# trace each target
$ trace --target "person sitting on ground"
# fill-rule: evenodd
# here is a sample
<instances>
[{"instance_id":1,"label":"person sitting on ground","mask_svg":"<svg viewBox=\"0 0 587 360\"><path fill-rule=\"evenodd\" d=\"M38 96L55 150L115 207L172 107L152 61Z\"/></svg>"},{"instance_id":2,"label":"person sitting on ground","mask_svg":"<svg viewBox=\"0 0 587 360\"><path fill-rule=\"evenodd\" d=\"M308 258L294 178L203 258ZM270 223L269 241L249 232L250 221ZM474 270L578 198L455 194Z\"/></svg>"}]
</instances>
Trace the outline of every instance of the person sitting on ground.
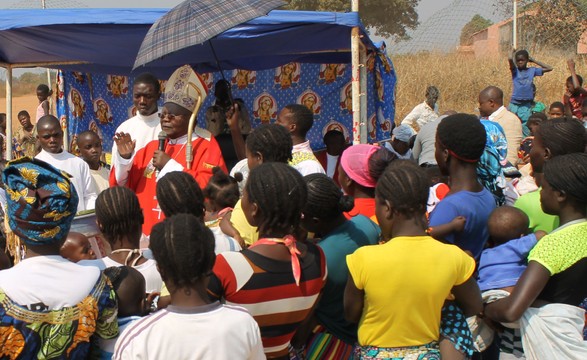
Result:
<instances>
[{"instance_id":1,"label":"person sitting on ground","mask_svg":"<svg viewBox=\"0 0 587 360\"><path fill-rule=\"evenodd\" d=\"M103 151L102 142L98 135L94 131L88 130L79 134L77 138L77 145L82 159L88 164L93 181L97 192L100 193L109 187L109 177L110 167L105 163L101 161L102 151Z\"/></svg>"},{"instance_id":2,"label":"person sitting on ground","mask_svg":"<svg viewBox=\"0 0 587 360\"><path fill-rule=\"evenodd\" d=\"M247 167L250 171L261 164L269 162L275 162L288 163L292 157L292 137L283 126L275 124L263 124L255 129L247 138L246 145ZM232 212L227 212L220 224L222 231L226 234L238 240L241 245L250 246L258 239L258 234L257 229L248 222L242 208L242 203L239 199Z\"/></svg>"},{"instance_id":3,"label":"person sitting on ground","mask_svg":"<svg viewBox=\"0 0 587 360\"><path fill-rule=\"evenodd\" d=\"M340 157L342 153L348 146L343 132L336 130L330 130L324 135L323 140L326 147L325 150L314 153L317 159L325 170L327 176L334 180L335 183L340 186L338 182L338 167L340 163Z\"/></svg>"},{"instance_id":4,"label":"person sitting on ground","mask_svg":"<svg viewBox=\"0 0 587 360\"><path fill-rule=\"evenodd\" d=\"M507 141L507 161L514 165L517 163L517 154L523 135L522 124L519 118L513 113L506 109L503 103L503 92L500 88L493 86L489 86L481 91L479 95L479 110L482 120L486 119L498 123L501 127Z\"/></svg>"},{"instance_id":5,"label":"person sitting on ground","mask_svg":"<svg viewBox=\"0 0 587 360\"><path fill-rule=\"evenodd\" d=\"M358 144L348 148L342 153L339 168L339 182L345 194L352 196L354 199L354 208L350 211L345 213L345 217L349 219L359 214L363 215L376 222L375 211L375 188L377 181L387 166L393 161L397 159L396 155L384 147L365 144Z\"/></svg>"},{"instance_id":6,"label":"person sitting on ground","mask_svg":"<svg viewBox=\"0 0 587 360\"><path fill-rule=\"evenodd\" d=\"M355 349L355 358L387 358L402 359L438 359L450 350L439 344L445 335L441 331L441 312L445 313L443 306L449 294L453 294L456 302L468 317L482 311L481 296L474 276L475 260L458 248L438 241L426 235L427 224L425 215L428 196L429 178L424 169L410 161L397 160L388 167L377 184L376 192L377 216L385 243L380 245L364 246L346 257L349 273L344 298L345 317L349 322L358 323L358 345ZM468 332L464 320L457 326ZM435 263L434 271L430 271L428 264Z\"/></svg>"},{"instance_id":7,"label":"person sitting on ground","mask_svg":"<svg viewBox=\"0 0 587 360\"><path fill-rule=\"evenodd\" d=\"M326 259L328 276L318 304L313 315L296 333L294 346L299 347L304 343L307 350L305 359L349 359L352 355L354 346L357 341L357 325L347 322L344 318L343 296L348 274L345 258L361 246L378 244L380 232L379 227L372 221L362 215L357 215L349 220L345 218L343 213L350 210L354 206L352 198L343 194L339 187L329 178L322 174L312 174L304 177L308 190L308 198L303 210L303 217L301 225L306 231L313 233L318 245L324 252Z\"/></svg>"},{"instance_id":8,"label":"person sitting on ground","mask_svg":"<svg viewBox=\"0 0 587 360\"><path fill-rule=\"evenodd\" d=\"M118 327L116 322L117 304L110 282L97 268L80 266L60 256L60 248L68 233L77 208L78 196L75 188L64 173L47 163L35 159L21 158L10 163L1 175L8 194L8 224L20 240L15 246L26 247L25 258L12 268L0 271L0 327L2 331L0 341L3 357L28 359L51 358L85 359L89 357L93 335L107 340L118 335Z\"/></svg>"},{"instance_id":9,"label":"person sitting on ground","mask_svg":"<svg viewBox=\"0 0 587 360\"><path fill-rule=\"evenodd\" d=\"M418 105L402 120L401 124L410 126L417 133L426 124L439 117L437 101L440 95L438 88L434 86L429 86L426 90L426 100L422 103Z\"/></svg>"},{"instance_id":10,"label":"person sitting on ground","mask_svg":"<svg viewBox=\"0 0 587 360\"><path fill-rule=\"evenodd\" d=\"M208 291L212 299L223 299L228 303L245 307L259 323L265 352L268 359L289 359L289 350L290 342L300 324L309 316L326 281L326 263L323 250L308 242L298 242L294 236L297 231L301 218L302 210L307 198L307 187L299 172L286 164L275 162L262 164L252 169L249 175L242 200L242 207L248 221L259 230L259 240L247 249L240 252L226 252L218 255L208 287Z\"/></svg>"},{"instance_id":11,"label":"person sitting on ground","mask_svg":"<svg viewBox=\"0 0 587 360\"><path fill-rule=\"evenodd\" d=\"M30 114L25 110L21 110L17 115L20 125L13 137L13 159L17 159L23 156L34 157L38 153L37 144L37 136L36 127L31 122Z\"/></svg>"},{"instance_id":12,"label":"person sitting on ground","mask_svg":"<svg viewBox=\"0 0 587 360\"><path fill-rule=\"evenodd\" d=\"M99 230L111 246L112 252L106 257L100 259L80 261L80 265L97 267L101 270L113 266L131 266L138 270L145 278L148 294L153 292L160 293L162 286L162 279L155 261L147 258L142 254L139 244L141 236L141 227L143 223L143 213L136 196L130 189L123 187L113 187L103 191L96 202L96 220Z\"/></svg>"},{"instance_id":13,"label":"person sitting on ground","mask_svg":"<svg viewBox=\"0 0 587 360\"><path fill-rule=\"evenodd\" d=\"M44 84L39 84L36 90L36 93L39 104L36 111L36 122L38 122L41 118L45 116L50 115L50 107L48 98L53 94L52 90L50 90L48 86Z\"/></svg>"},{"instance_id":14,"label":"person sitting on ground","mask_svg":"<svg viewBox=\"0 0 587 360\"><path fill-rule=\"evenodd\" d=\"M429 225L433 228L439 225L448 223L458 216L463 216L466 220L464 229L459 233L454 233L439 239L458 246L462 249L470 251L474 258L478 259L485 244L489 237L487 226L487 221L491 212L496 206L493 195L479 182L477 174L477 163L484 152L486 141L486 135L485 128L474 115L462 114L450 115L442 120L437 129L436 150L436 159L442 174L450 177L450 191L444 199L440 201L430 215Z\"/></svg>"},{"instance_id":15,"label":"person sitting on ground","mask_svg":"<svg viewBox=\"0 0 587 360\"><path fill-rule=\"evenodd\" d=\"M513 50L508 59L513 85L513 89L510 101L509 110L517 116L522 122L522 127L524 136L529 136L529 130L527 126L527 122L532 112L534 106L535 94L535 86L533 82L534 77L541 76L545 73L549 72L554 69L550 66L542 63L530 57L527 50ZM529 62L538 65L538 67L527 67Z\"/></svg>"},{"instance_id":16,"label":"person sitting on ground","mask_svg":"<svg viewBox=\"0 0 587 360\"><path fill-rule=\"evenodd\" d=\"M412 150L410 146L410 142L413 136L415 135L411 127L403 124L393 129L392 134L392 138L390 142L386 142L385 145L386 148L395 154L398 159L412 160Z\"/></svg>"},{"instance_id":17,"label":"person sitting on ground","mask_svg":"<svg viewBox=\"0 0 587 360\"><path fill-rule=\"evenodd\" d=\"M486 305L484 309L484 316L499 322L511 322L520 320L520 327L524 344L524 351L530 358L559 359L581 359L587 357L587 344L583 339L582 333L585 323L585 310L578 306L587 298L587 288L579 285L587 276L587 153L572 153L564 155L556 156L544 163L544 174L540 196L540 202L543 212L560 217L560 226L555 230L541 239L530 252L528 259L528 265L517 282L510 296ZM538 308L532 308L532 304L544 304Z\"/></svg>"},{"instance_id":18,"label":"person sitting on ground","mask_svg":"<svg viewBox=\"0 0 587 360\"><path fill-rule=\"evenodd\" d=\"M212 230L217 240L215 250L216 254L226 251L238 251L242 250L241 245L234 239L224 234L220 227L220 223L223 217L227 212L232 211L234 207L240 199L240 195L238 183L242 181L242 177L236 179L223 172L220 168L214 168L212 177L203 192L207 209L205 217L205 225ZM220 238L225 239L221 244L218 239Z\"/></svg>"},{"instance_id":19,"label":"person sitting on ground","mask_svg":"<svg viewBox=\"0 0 587 360\"><path fill-rule=\"evenodd\" d=\"M551 118L557 118L564 117L565 115L565 107L563 103L558 101L554 102L550 105L549 110L548 117Z\"/></svg>"},{"instance_id":20,"label":"person sitting on ground","mask_svg":"<svg viewBox=\"0 0 587 360\"><path fill-rule=\"evenodd\" d=\"M65 258L72 262L76 263L82 260L92 260L96 259L96 255L94 252L88 239L84 234L77 232L69 232L65 241L61 247L60 251L60 255Z\"/></svg>"},{"instance_id":21,"label":"person sitting on ground","mask_svg":"<svg viewBox=\"0 0 587 360\"><path fill-rule=\"evenodd\" d=\"M37 123L37 138L42 149L35 158L51 164L60 170L64 171L72 176L71 180L75 188L80 200L78 205L77 212L94 209L97 196L96 192L88 164L80 158L73 155L63 149L63 131L58 119L52 115L47 115L40 118Z\"/></svg>"},{"instance_id":22,"label":"person sitting on ground","mask_svg":"<svg viewBox=\"0 0 587 360\"><path fill-rule=\"evenodd\" d=\"M309 140L305 137L312 127L314 122L313 117L313 113L306 106L298 104L291 104L286 106L279 114L276 123L286 128L291 135L293 143L292 158L289 164L299 171L303 176L315 173L325 173L324 169L314 155Z\"/></svg>"},{"instance_id":23,"label":"person sitting on ground","mask_svg":"<svg viewBox=\"0 0 587 360\"><path fill-rule=\"evenodd\" d=\"M563 103L565 107L565 115L569 118L574 117L578 119L582 119L581 108L583 103L587 98L587 90L583 86L583 78L579 75L576 74L575 65L574 60L570 59L567 62L569 70L571 74L566 80L566 91L563 97Z\"/></svg>"},{"instance_id":24,"label":"person sitting on ground","mask_svg":"<svg viewBox=\"0 0 587 360\"><path fill-rule=\"evenodd\" d=\"M138 320L148 312L147 306L148 302L145 301L146 285L145 280L141 273L134 268L127 266L117 266L104 269L104 274L110 281L115 292L118 304L118 316L117 321L120 335L129 325ZM114 348L119 336L107 340L99 339L100 360L109 360L113 358Z\"/></svg>"},{"instance_id":25,"label":"person sitting on ground","mask_svg":"<svg viewBox=\"0 0 587 360\"><path fill-rule=\"evenodd\" d=\"M215 262L214 245L214 235L192 214L178 214L167 218L154 226L151 236L150 247L171 294L171 303L168 307L131 324L118 339L114 351L113 360L146 358L153 359L217 359L222 360L243 359L250 360L265 359L258 326L256 322L246 310L238 306L228 305L210 301L206 292L206 285Z\"/></svg>"}]
</instances>

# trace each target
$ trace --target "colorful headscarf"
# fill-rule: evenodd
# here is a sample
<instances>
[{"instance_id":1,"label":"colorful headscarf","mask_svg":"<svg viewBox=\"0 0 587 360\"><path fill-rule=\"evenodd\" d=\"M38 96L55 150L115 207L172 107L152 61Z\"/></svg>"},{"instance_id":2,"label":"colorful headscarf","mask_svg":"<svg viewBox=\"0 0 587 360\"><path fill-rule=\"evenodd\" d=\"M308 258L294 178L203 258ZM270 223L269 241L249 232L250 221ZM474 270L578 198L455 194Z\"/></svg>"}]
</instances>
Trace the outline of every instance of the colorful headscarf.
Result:
<instances>
[{"instance_id":1,"label":"colorful headscarf","mask_svg":"<svg viewBox=\"0 0 587 360\"><path fill-rule=\"evenodd\" d=\"M55 244L63 240L68 233L78 205L78 196L69 179L69 175L40 160L25 157L9 163L2 174L2 179L5 185L6 189L8 223L13 232L28 246Z\"/></svg>"}]
</instances>

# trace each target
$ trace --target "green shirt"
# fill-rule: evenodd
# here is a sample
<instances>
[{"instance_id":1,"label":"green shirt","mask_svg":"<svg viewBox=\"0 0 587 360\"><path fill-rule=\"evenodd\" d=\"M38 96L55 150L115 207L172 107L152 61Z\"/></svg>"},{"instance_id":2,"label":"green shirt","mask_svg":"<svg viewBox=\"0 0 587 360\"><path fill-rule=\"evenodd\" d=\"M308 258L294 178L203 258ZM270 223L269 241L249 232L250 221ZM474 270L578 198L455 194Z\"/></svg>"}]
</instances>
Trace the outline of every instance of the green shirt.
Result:
<instances>
[{"instance_id":1,"label":"green shirt","mask_svg":"<svg viewBox=\"0 0 587 360\"><path fill-rule=\"evenodd\" d=\"M531 233L540 230L550 233L559 226L559 220L558 216L555 216L544 213L541 207L540 200L540 193L541 187L537 190L526 194L522 196L515 202L514 206L524 212L529 218L529 227Z\"/></svg>"}]
</instances>

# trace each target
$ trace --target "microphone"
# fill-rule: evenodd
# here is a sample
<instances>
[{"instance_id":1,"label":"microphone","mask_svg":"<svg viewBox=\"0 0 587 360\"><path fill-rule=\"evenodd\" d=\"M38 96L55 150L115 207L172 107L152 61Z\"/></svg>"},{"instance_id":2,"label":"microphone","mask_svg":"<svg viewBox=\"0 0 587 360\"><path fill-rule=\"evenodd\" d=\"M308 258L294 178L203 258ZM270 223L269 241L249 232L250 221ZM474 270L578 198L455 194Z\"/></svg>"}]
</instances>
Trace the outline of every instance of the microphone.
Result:
<instances>
[{"instance_id":1,"label":"microphone","mask_svg":"<svg viewBox=\"0 0 587 360\"><path fill-rule=\"evenodd\" d=\"M165 141L167 138L167 134L165 131L161 131L158 135L159 145L158 149L162 151L165 151Z\"/></svg>"},{"instance_id":2,"label":"microphone","mask_svg":"<svg viewBox=\"0 0 587 360\"><path fill-rule=\"evenodd\" d=\"M167 134L165 131L161 131L158 135L158 139L159 143L158 150L163 151L165 151L165 141L167 138ZM159 169L155 169L155 175L158 176L159 174Z\"/></svg>"}]
</instances>

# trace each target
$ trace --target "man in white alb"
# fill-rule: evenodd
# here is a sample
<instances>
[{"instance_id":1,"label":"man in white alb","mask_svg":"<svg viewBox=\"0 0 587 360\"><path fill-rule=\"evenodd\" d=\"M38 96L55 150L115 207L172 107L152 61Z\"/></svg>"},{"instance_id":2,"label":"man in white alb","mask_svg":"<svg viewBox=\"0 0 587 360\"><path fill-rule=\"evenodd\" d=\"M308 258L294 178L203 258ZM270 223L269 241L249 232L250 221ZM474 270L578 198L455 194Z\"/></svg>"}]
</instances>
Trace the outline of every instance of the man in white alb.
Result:
<instances>
[{"instance_id":1,"label":"man in white alb","mask_svg":"<svg viewBox=\"0 0 587 360\"><path fill-rule=\"evenodd\" d=\"M159 81L156 77L149 73L144 73L137 76L134 81L133 90L133 103L136 108L137 112L135 116L125 121L116 129L115 136L122 137L130 137L135 143L134 152L133 156L150 142L157 139L161 129L157 103L161 95L161 90ZM118 171L123 169L117 163L117 157L112 155L112 165L110 175L110 186L117 186L125 186L129 175L127 171ZM116 154L118 150L116 142L113 141L112 154Z\"/></svg>"}]
</instances>

